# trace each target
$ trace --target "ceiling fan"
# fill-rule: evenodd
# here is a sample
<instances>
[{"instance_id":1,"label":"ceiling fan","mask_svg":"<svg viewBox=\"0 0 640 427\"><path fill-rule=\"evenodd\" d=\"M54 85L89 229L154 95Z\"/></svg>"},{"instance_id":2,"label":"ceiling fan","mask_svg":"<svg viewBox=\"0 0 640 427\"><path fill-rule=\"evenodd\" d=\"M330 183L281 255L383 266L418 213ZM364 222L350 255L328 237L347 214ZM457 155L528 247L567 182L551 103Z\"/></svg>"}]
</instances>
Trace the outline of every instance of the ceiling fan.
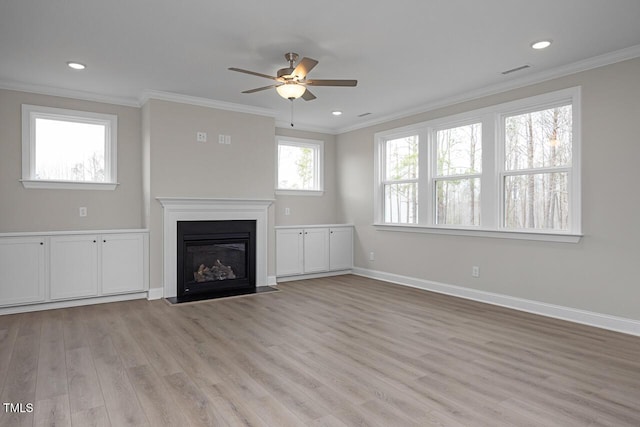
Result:
<instances>
[{"instance_id":1,"label":"ceiling fan","mask_svg":"<svg viewBox=\"0 0 640 427\"><path fill-rule=\"evenodd\" d=\"M271 85L244 91L241 93L252 93L269 89L275 87L279 95L286 99L293 100L302 97L306 102L317 98L309 90L307 86L334 86L353 87L357 85L357 80L336 80L318 79L310 80L306 79L307 75L319 62L311 58L303 57L294 68L294 65L300 55L291 52L285 54L285 58L289 63L289 67L277 70L277 76L273 76L233 67L229 68L229 70L248 74L266 78L277 81Z\"/></svg>"}]
</instances>

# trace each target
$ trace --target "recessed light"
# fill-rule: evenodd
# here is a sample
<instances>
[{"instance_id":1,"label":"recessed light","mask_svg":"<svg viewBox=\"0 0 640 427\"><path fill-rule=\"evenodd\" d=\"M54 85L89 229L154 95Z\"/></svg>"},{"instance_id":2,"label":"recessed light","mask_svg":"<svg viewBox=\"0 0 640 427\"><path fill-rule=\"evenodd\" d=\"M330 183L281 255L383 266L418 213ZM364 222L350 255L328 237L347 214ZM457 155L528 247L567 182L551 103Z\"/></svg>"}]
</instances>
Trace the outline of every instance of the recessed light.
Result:
<instances>
[{"instance_id":1,"label":"recessed light","mask_svg":"<svg viewBox=\"0 0 640 427\"><path fill-rule=\"evenodd\" d=\"M87 67L84 64L76 62L70 61L68 62L67 63L68 67L69 67L75 70L83 70Z\"/></svg>"},{"instance_id":2,"label":"recessed light","mask_svg":"<svg viewBox=\"0 0 640 427\"><path fill-rule=\"evenodd\" d=\"M542 41L533 42L531 45L532 48L537 50L544 49L550 46L552 42L551 40L540 40Z\"/></svg>"},{"instance_id":3,"label":"recessed light","mask_svg":"<svg viewBox=\"0 0 640 427\"><path fill-rule=\"evenodd\" d=\"M336 110L334 111L332 111L332 115L337 116L339 116L343 114L342 111Z\"/></svg>"}]
</instances>

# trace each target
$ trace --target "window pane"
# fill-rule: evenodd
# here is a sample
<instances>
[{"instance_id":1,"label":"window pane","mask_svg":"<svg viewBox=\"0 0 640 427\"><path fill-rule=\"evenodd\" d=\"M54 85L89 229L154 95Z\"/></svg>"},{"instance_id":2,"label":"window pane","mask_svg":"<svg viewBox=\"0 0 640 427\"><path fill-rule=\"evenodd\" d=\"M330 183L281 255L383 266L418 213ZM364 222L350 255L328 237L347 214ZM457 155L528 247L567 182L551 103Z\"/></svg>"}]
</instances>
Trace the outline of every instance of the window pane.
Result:
<instances>
[{"instance_id":1,"label":"window pane","mask_svg":"<svg viewBox=\"0 0 640 427\"><path fill-rule=\"evenodd\" d=\"M386 161L385 174L385 180L389 181L396 180L401 180L414 179L418 177L418 135L391 140L386 141L385 148Z\"/></svg>"},{"instance_id":2,"label":"window pane","mask_svg":"<svg viewBox=\"0 0 640 427\"><path fill-rule=\"evenodd\" d=\"M105 125L36 118L35 123L35 179L98 182L105 182L105 145L106 129Z\"/></svg>"},{"instance_id":3,"label":"window pane","mask_svg":"<svg viewBox=\"0 0 640 427\"><path fill-rule=\"evenodd\" d=\"M568 173L557 173L533 174L510 176L505 177L504 185L505 203L505 227L515 229L532 229L569 230Z\"/></svg>"},{"instance_id":4,"label":"window pane","mask_svg":"<svg viewBox=\"0 0 640 427\"><path fill-rule=\"evenodd\" d=\"M316 161L316 150L310 147L297 146L280 144L278 146L278 189L284 189L307 190L318 190L317 185L316 169L315 165Z\"/></svg>"},{"instance_id":5,"label":"window pane","mask_svg":"<svg viewBox=\"0 0 640 427\"><path fill-rule=\"evenodd\" d=\"M505 121L505 170L518 170L532 168L569 166L572 160L572 105L559 107L507 117Z\"/></svg>"},{"instance_id":6,"label":"window pane","mask_svg":"<svg viewBox=\"0 0 640 427\"><path fill-rule=\"evenodd\" d=\"M437 176L472 174L481 172L482 139L481 141L482 128L480 123L437 131Z\"/></svg>"},{"instance_id":7,"label":"window pane","mask_svg":"<svg viewBox=\"0 0 640 427\"><path fill-rule=\"evenodd\" d=\"M436 218L436 224L442 224L472 226L480 225L480 178L470 178L472 179L442 180L436 182L436 201L437 205Z\"/></svg>"},{"instance_id":8,"label":"window pane","mask_svg":"<svg viewBox=\"0 0 640 427\"><path fill-rule=\"evenodd\" d=\"M402 223L413 224L417 223L418 206L417 197L417 183L405 183L401 184L388 184L384 186L384 197L385 223Z\"/></svg>"}]
</instances>

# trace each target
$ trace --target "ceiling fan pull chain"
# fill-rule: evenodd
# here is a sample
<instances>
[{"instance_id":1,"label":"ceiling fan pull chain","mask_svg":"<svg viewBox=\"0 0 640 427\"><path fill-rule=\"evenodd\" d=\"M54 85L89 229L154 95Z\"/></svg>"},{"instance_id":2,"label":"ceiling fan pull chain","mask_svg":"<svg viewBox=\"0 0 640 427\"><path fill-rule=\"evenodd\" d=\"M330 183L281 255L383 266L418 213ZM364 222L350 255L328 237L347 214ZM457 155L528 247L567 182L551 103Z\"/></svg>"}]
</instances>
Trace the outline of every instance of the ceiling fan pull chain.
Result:
<instances>
[{"instance_id":1,"label":"ceiling fan pull chain","mask_svg":"<svg viewBox=\"0 0 640 427\"><path fill-rule=\"evenodd\" d=\"M293 99L290 99L291 105L291 127L294 127L293 118L293 108L294 110L293 103Z\"/></svg>"}]
</instances>

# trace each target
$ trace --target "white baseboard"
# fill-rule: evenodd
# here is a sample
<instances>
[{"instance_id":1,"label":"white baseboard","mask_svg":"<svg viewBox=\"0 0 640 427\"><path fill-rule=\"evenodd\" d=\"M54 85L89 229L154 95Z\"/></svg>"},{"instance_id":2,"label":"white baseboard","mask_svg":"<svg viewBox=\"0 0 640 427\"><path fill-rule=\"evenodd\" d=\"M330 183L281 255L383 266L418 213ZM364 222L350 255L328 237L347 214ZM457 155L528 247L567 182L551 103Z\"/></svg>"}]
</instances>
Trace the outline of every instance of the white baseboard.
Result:
<instances>
[{"instance_id":1,"label":"white baseboard","mask_svg":"<svg viewBox=\"0 0 640 427\"><path fill-rule=\"evenodd\" d=\"M276 276L267 276L267 283L264 285L261 286L276 286L277 284Z\"/></svg>"},{"instance_id":2,"label":"white baseboard","mask_svg":"<svg viewBox=\"0 0 640 427\"><path fill-rule=\"evenodd\" d=\"M287 276L281 276L277 277L277 282L286 282L290 281L303 280L317 278L328 277L340 275L351 274L354 272L350 270L343 270L327 272L318 273Z\"/></svg>"},{"instance_id":3,"label":"white baseboard","mask_svg":"<svg viewBox=\"0 0 640 427\"><path fill-rule=\"evenodd\" d=\"M100 297L87 298L55 302L41 303L0 308L0 315L21 313L72 307L115 302L138 299L142 299L147 297L147 292L136 292L138 293L133 293Z\"/></svg>"},{"instance_id":4,"label":"white baseboard","mask_svg":"<svg viewBox=\"0 0 640 427\"><path fill-rule=\"evenodd\" d=\"M361 276L426 290L518 310L596 327L632 335L640 336L640 321L572 308L483 291L452 285L411 277L373 270L354 267L353 274Z\"/></svg>"},{"instance_id":5,"label":"white baseboard","mask_svg":"<svg viewBox=\"0 0 640 427\"><path fill-rule=\"evenodd\" d=\"M155 300L160 299L164 297L164 288L160 287L156 288L152 288L148 289L148 293L147 298L149 300Z\"/></svg>"}]
</instances>

